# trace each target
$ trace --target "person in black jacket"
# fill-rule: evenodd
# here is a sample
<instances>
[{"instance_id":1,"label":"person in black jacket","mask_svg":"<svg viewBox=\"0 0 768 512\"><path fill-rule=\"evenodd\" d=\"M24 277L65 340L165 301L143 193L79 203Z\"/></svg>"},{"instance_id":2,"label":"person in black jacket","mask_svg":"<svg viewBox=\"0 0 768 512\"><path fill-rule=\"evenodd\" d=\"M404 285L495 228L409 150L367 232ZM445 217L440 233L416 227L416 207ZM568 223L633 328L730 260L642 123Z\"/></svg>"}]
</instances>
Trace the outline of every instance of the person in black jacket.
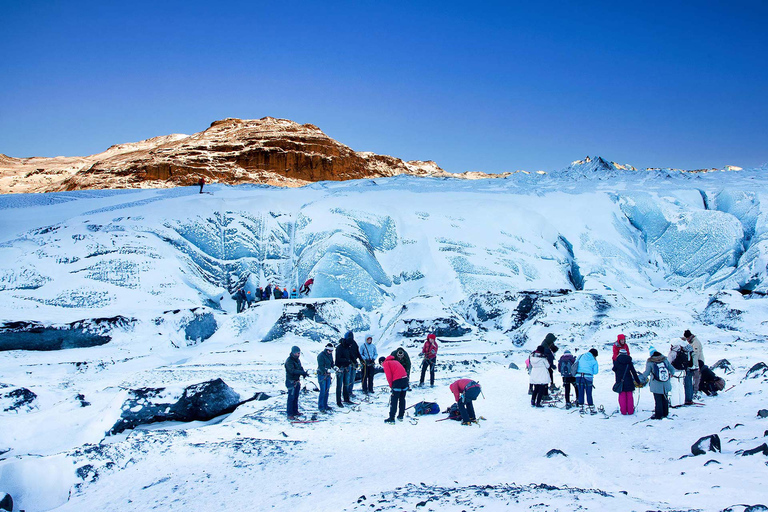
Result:
<instances>
[{"instance_id":1,"label":"person in black jacket","mask_svg":"<svg viewBox=\"0 0 768 512\"><path fill-rule=\"evenodd\" d=\"M303 415L299 412L298 405L298 401L301 385L300 378L310 376L303 368L299 359L301 353L299 347L293 345L291 352L284 365L286 373L286 386L288 390L287 407L287 413L288 419L292 420Z\"/></svg>"},{"instance_id":2,"label":"person in black jacket","mask_svg":"<svg viewBox=\"0 0 768 512\"><path fill-rule=\"evenodd\" d=\"M337 380L336 385L336 399L338 407L343 407L342 398L344 403L350 404L349 378L350 374L353 370L352 365L353 350L346 336L340 340L340 342L336 349L336 356L335 358L337 370L336 376Z\"/></svg>"},{"instance_id":3,"label":"person in black jacket","mask_svg":"<svg viewBox=\"0 0 768 512\"><path fill-rule=\"evenodd\" d=\"M619 393L618 397L620 409L622 415L630 415L634 414L634 392L636 383L639 384L639 379L631 358L625 348L620 348L617 358L613 361L613 372L615 373L616 385L613 390Z\"/></svg>"},{"instance_id":4,"label":"person in black jacket","mask_svg":"<svg viewBox=\"0 0 768 512\"><path fill-rule=\"evenodd\" d=\"M323 351L317 357L317 361L318 365L317 374L319 390L318 405L319 412L325 413L332 412L328 405L328 398L334 364L333 355L333 343L328 343Z\"/></svg>"},{"instance_id":5,"label":"person in black jacket","mask_svg":"<svg viewBox=\"0 0 768 512\"><path fill-rule=\"evenodd\" d=\"M397 361L401 363L410 379L410 375L411 363L410 358L406 350L402 346L391 353L391 354Z\"/></svg>"},{"instance_id":6,"label":"person in black jacket","mask_svg":"<svg viewBox=\"0 0 768 512\"><path fill-rule=\"evenodd\" d=\"M264 290L264 300L271 300L272 298L272 285L270 284L268 284L266 288Z\"/></svg>"}]
</instances>

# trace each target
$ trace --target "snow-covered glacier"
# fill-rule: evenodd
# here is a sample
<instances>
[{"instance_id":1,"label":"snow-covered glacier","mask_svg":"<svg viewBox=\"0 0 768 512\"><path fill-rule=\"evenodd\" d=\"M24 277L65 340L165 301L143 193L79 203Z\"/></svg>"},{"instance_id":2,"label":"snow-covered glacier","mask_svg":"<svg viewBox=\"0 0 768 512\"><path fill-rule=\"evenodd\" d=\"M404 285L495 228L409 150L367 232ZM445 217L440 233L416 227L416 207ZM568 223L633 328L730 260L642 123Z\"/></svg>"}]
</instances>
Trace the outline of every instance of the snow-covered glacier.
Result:
<instances>
[{"instance_id":1,"label":"snow-covered glacier","mask_svg":"<svg viewBox=\"0 0 768 512\"><path fill-rule=\"evenodd\" d=\"M458 505L441 501L441 510L460 510L477 484L493 484L496 506L512 491L524 502L552 498L552 510L567 509L575 492L593 508L721 510L740 501L728 495L737 491L752 500L750 456L736 464L736 475L716 491L718 472L679 458L695 437L740 421L750 433L759 427L743 419L755 411L711 403L717 414L694 410L696 421L678 428L681 447L661 446L640 427L616 417L584 428L565 413L544 420L557 427L540 447L571 453L567 463L538 457L537 420L526 407L527 374L514 370L550 331L572 352L598 347L602 372L596 393L613 410L609 348L619 332L626 335L640 364L651 345L665 351L688 328L706 341L708 363L725 356L741 373L767 357L768 221L761 205L768 199L766 169L710 173L646 172L618 168L607 176L587 167L568 172L477 181L407 177L315 184L298 189L215 185L165 190L93 191L0 196L0 390L6 410L0 412L0 488L28 510L123 509L159 505L171 510L240 509L257 495L274 509L303 508L317 496L314 510L356 510L376 502L380 510L397 510L386 501L396 496L411 509L432 493L455 494ZM361 485L355 459L375 457L375 449L354 443L349 454L340 448L343 437L328 429L285 427L282 364L291 345L299 345L313 381L316 354L348 332L374 338L380 355L405 346L413 359L412 384L418 379L420 349L427 332L440 337L438 388L416 388L410 399L437 400L444 409L453 400L446 386L455 378L480 375L493 410L479 435L487 447L475 461L473 444L447 422L410 425L405 441L378 427L386 406L386 388L356 411L327 420L347 432L358 430L398 450L415 450L440 429L479 476L475 479L459 478L457 461L420 461L400 477L386 463ZM235 399L225 415L210 421L152 423L114 435L110 430L118 419L142 410L142 394L173 388L175 398L216 379ZM659 483L662 496L649 496L640 485L616 480L623 457L645 464L662 456L664 472L696 472L716 498L686 498L646 468L641 476ZM309 296L259 302L238 314L231 294L273 285L291 292L310 278L315 280ZM292 461L298 456L321 462L330 456L343 492L321 492L330 484L322 474L304 475ZM751 407L763 398L763 382L752 378L729 393ZM628 444L584 447L612 429L619 420ZM195 486L209 490L240 489L225 505L194 495ZM529 443L516 466L505 455L520 440ZM286 482L300 476L311 489L292 492ZM315 384L309 381L301 407L311 409ZM733 437L733 446L744 448L750 441L747 434ZM215 475L193 460L204 452ZM263 487L251 483L255 475L263 476ZM653 426L664 437L672 427Z\"/></svg>"}]
</instances>

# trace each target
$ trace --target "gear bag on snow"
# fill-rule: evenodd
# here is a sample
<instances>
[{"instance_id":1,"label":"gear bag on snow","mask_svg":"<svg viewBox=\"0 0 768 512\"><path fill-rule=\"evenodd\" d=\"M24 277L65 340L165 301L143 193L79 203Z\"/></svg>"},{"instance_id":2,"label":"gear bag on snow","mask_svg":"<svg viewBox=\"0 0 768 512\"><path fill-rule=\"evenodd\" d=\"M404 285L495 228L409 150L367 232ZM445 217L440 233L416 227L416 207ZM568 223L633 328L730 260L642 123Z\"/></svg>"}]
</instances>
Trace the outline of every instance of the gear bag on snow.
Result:
<instances>
[{"instance_id":1,"label":"gear bag on snow","mask_svg":"<svg viewBox=\"0 0 768 512\"><path fill-rule=\"evenodd\" d=\"M461 415L458 408L458 404L457 403L453 403L446 411L443 411L449 415L447 419L448 419L460 421L462 420Z\"/></svg>"},{"instance_id":2,"label":"gear bag on snow","mask_svg":"<svg viewBox=\"0 0 768 512\"><path fill-rule=\"evenodd\" d=\"M431 414L437 414L440 412L440 408L437 403L431 402L422 401L414 405L414 414L417 416Z\"/></svg>"},{"instance_id":3,"label":"gear bag on snow","mask_svg":"<svg viewBox=\"0 0 768 512\"><path fill-rule=\"evenodd\" d=\"M664 362L660 362L654 363L652 371L653 375L656 380L661 382L665 382L669 381L670 377L669 371L666 366Z\"/></svg>"}]
</instances>

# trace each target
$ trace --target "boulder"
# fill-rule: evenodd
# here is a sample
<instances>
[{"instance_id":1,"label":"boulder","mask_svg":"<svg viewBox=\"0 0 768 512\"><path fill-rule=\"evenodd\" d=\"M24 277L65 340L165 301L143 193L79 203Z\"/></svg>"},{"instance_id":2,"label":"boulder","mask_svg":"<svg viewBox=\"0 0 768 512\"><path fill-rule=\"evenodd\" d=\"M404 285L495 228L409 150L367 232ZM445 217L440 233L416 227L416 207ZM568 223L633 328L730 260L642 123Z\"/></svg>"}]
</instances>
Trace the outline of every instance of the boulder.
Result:
<instances>
[{"instance_id":1,"label":"boulder","mask_svg":"<svg viewBox=\"0 0 768 512\"><path fill-rule=\"evenodd\" d=\"M11 412L28 411L36 407L34 403L38 396L29 389L22 387L17 387L0 383L0 409L4 412Z\"/></svg>"},{"instance_id":2,"label":"boulder","mask_svg":"<svg viewBox=\"0 0 768 512\"><path fill-rule=\"evenodd\" d=\"M449 337L460 337L471 332L472 328L467 322L450 307L443 303L440 297L428 295L424 295L413 298L396 310L387 324L384 337L403 338L426 338L427 334L434 333L438 338Z\"/></svg>"},{"instance_id":3,"label":"boulder","mask_svg":"<svg viewBox=\"0 0 768 512\"><path fill-rule=\"evenodd\" d=\"M10 494L6 493L0 493L0 510L11 512L13 511L13 500Z\"/></svg>"},{"instance_id":4,"label":"boulder","mask_svg":"<svg viewBox=\"0 0 768 512\"><path fill-rule=\"evenodd\" d=\"M691 446L691 452L694 456L703 455L708 451L715 452L721 452L721 442L718 434L714 434L707 436L701 438Z\"/></svg>"},{"instance_id":5,"label":"boulder","mask_svg":"<svg viewBox=\"0 0 768 512\"><path fill-rule=\"evenodd\" d=\"M557 456L561 456L568 457L568 455L562 451L558 449L552 449L547 452L546 456L547 458L551 458Z\"/></svg>"},{"instance_id":6,"label":"boulder","mask_svg":"<svg viewBox=\"0 0 768 512\"><path fill-rule=\"evenodd\" d=\"M757 414L758 417L761 418L768 418L768 409L760 409Z\"/></svg>"},{"instance_id":7,"label":"boulder","mask_svg":"<svg viewBox=\"0 0 768 512\"><path fill-rule=\"evenodd\" d=\"M752 367L746 374L745 378L749 378L750 379L755 378L759 378L765 376L768 371L768 365L763 362L759 362Z\"/></svg>"},{"instance_id":8,"label":"boulder","mask_svg":"<svg viewBox=\"0 0 768 512\"><path fill-rule=\"evenodd\" d=\"M509 365L510 370L511 369L517 370L520 368L513 362L512 361Z\"/></svg>"},{"instance_id":9,"label":"boulder","mask_svg":"<svg viewBox=\"0 0 768 512\"><path fill-rule=\"evenodd\" d=\"M743 456L749 456L759 454L768 455L768 444L764 443L763 444L752 449L745 450L740 454Z\"/></svg>"},{"instance_id":10,"label":"boulder","mask_svg":"<svg viewBox=\"0 0 768 512\"><path fill-rule=\"evenodd\" d=\"M140 425L166 421L207 421L221 415L234 411L242 402L238 394L220 378L183 388L142 388L129 391L129 397L123 404L120 418L110 430L109 434L116 434Z\"/></svg>"},{"instance_id":11,"label":"boulder","mask_svg":"<svg viewBox=\"0 0 768 512\"><path fill-rule=\"evenodd\" d=\"M720 359L715 364L710 367L712 370L719 369L723 370L727 374L733 373L734 369L731 363L726 359Z\"/></svg>"}]
</instances>

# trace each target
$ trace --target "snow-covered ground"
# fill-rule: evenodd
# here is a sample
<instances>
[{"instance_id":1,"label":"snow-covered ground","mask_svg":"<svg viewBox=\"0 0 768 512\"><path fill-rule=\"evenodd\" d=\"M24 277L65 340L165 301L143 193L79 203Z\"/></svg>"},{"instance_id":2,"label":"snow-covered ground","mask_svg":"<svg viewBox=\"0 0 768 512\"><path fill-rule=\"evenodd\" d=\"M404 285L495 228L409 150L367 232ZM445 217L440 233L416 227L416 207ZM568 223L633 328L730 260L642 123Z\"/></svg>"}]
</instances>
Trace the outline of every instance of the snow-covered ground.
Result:
<instances>
[{"instance_id":1,"label":"snow-covered ground","mask_svg":"<svg viewBox=\"0 0 768 512\"><path fill-rule=\"evenodd\" d=\"M313 185L300 189L210 186L200 195L195 188L0 196L0 384L0 493L9 492L19 510L478 510L721 510L768 502L764 488L767 456L740 454L767 441L768 420L756 415L766 404L767 371L746 372L767 357L768 182L764 169L697 174L585 168L552 175L514 175L507 179L466 181L406 177ZM316 410L315 357L327 342L336 341L349 329L360 343L370 333L382 354L404 345L413 359L412 383L418 380L419 350L427 333L436 332L440 341L436 387L413 388L406 401L436 400L443 410L454 401L447 385L462 376L479 380L485 393L475 407L487 419L469 428L428 415L385 426L388 397L384 377L377 375L375 396L310 425L286 422L283 363L292 345L301 346L304 366L311 374L300 404L307 416ZM707 363L727 358L734 370L718 369L729 390L703 400L704 405L673 409L670 420L648 421L654 401L647 389L637 392L638 412L629 418L617 414L609 345L624 332L640 370L651 345L664 352L689 328L704 342ZM561 350L599 349L595 399L607 412L593 416L558 408L530 409L524 360L548 332L556 333ZM178 400L187 386L220 379L244 401L259 393L269 394L208 420L155 422L108 436L124 415ZM295 289L310 276L316 280L309 298L263 302L238 315L230 294L241 286L250 291L270 283ZM723 452L685 458L696 440L719 433ZM134 403L137 393L150 393L148 401Z\"/></svg>"}]
</instances>

